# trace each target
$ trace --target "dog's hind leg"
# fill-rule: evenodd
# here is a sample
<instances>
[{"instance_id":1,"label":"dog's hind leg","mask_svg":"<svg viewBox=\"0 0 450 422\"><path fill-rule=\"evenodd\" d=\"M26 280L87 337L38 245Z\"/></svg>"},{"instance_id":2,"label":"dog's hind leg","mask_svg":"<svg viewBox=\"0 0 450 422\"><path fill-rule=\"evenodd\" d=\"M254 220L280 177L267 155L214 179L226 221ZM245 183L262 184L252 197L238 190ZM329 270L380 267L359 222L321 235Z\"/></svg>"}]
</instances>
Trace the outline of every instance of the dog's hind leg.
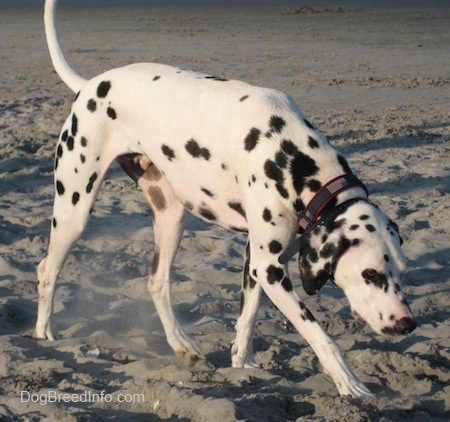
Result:
<instances>
[{"instance_id":1,"label":"dog's hind leg","mask_svg":"<svg viewBox=\"0 0 450 422\"><path fill-rule=\"evenodd\" d=\"M74 140L67 130L62 133L57 148L55 163L55 197L49 244L46 256L39 264L37 268L38 290L38 311L35 334L37 338L46 338L53 341L56 337L52 327L51 320L56 279L73 245L81 235L88 221L90 212L104 176L110 162L106 156L96 155L92 148L88 148L85 140Z\"/></svg>"},{"instance_id":2,"label":"dog's hind leg","mask_svg":"<svg viewBox=\"0 0 450 422\"><path fill-rule=\"evenodd\" d=\"M170 293L170 272L172 264L179 246L183 230L184 207L176 197L171 187L165 178L153 163L144 156L127 155L118 158L119 163L128 175L134 179L142 190L152 212L155 243L155 248L152 268L148 283L148 288L165 332L168 343L175 353L184 356L190 365L194 363L202 356L194 343L186 334L175 316L172 307Z\"/></svg>"}]
</instances>

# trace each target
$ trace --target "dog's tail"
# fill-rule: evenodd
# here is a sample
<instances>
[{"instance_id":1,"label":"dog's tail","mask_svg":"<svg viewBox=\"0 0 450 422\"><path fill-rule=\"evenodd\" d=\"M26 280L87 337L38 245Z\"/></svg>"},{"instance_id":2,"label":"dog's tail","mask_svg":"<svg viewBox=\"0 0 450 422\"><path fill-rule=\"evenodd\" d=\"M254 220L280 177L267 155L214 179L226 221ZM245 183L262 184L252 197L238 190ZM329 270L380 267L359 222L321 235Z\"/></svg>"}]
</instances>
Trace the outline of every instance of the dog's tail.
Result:
<instances>
[{"instance_id":1,"label":"dog's tail","mask_svg":"<svg viewBox=\"0 0 450 422\"><path fill-rule=\"evenodd\" d=\"M58 0L46 0L45 3L44 19L46 39L52 62L55 70L62 80L73 92L77 93L84 85L87 81L76 72L67 62L61 49L56 24L56 7Z\"/></svg>"}]
</instances>

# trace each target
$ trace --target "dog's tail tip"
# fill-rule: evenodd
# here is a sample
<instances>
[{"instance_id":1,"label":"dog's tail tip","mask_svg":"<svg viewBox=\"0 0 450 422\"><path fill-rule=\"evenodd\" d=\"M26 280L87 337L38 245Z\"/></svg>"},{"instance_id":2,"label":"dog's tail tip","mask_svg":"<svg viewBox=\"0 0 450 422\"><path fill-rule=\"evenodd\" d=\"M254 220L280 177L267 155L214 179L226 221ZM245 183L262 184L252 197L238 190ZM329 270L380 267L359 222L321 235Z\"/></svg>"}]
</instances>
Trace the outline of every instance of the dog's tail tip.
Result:
<instances>
[{"instance_id":1,"label":"dog's tail tip","mask_svg":"<svg viewBox=\"0 0 450 422\"><path fill-rule=\"evenodd\" d=\"M52 62L55 70L64 83L75 93L79 92L81 88L85 85L86 80L71 67L66 60L61 48L58 36L56 21L56 7L58 0L45 0L44 17L46 39Z\"/></svg>"}]
</instances>

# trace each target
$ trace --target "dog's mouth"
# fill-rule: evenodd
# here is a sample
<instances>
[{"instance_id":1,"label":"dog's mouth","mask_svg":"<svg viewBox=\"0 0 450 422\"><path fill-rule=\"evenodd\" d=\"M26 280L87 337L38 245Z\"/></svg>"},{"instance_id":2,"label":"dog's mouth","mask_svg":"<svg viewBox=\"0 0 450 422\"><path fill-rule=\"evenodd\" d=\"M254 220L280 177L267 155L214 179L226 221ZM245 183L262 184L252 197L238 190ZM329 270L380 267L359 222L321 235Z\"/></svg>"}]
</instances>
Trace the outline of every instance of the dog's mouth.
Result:
<instances>
[{"instance_id":1,"label":"dog's mouth","mask_svg":"<svg viewBox=\"0 0 450 422\"><path fill-rule=\"evenodd\" d=\"M394 336L405 335L412 332L417 326L416 321L411 317L403 317L395 322L394 326L389 326L383 327L380 331L374 330L381 334L389 336ZM366 321L358 312L353 310L353 315L356 320L366 325Z\"/></svg>"}]
</instances>

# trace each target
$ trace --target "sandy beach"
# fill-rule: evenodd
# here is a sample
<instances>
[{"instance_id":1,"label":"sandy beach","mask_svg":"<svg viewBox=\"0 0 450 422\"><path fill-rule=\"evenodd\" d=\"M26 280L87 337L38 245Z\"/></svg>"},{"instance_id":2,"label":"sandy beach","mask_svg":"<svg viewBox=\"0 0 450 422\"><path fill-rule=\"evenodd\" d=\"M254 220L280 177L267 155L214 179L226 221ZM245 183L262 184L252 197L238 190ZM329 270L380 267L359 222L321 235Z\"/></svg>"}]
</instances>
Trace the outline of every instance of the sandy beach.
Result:
<instances>
[{"instance_id":1,"label":"sandy beach","mask_svg":"<svg viewBox=\"0 0 450 422\"><path fill-rule=\"evenodd\" d=\"M372 198L400 227L409 268L404 277L405 289L419 328L409 335L386 339L354 319L344 293L329 282L316 296L305 295L295 263L290 269L296 290L325 330L337 341L355 372L377 397L363 400L340 397L331 379L323 372L313 351L265 296L261 302L254 345L259 369L231 369L230 353L239 306L245 235L225 230L189 216L174 268L172 285L174 310L207 359L190 368L171 352L146 287L154 245L151 217L139 190L116 164L109 171L87 229L67 260L58 281L55 304L56 323L61 339L51 342L33 338L37 307L36 266L46 252L53 202L53 157L59 131L69 112L73 95L54 72L46 47L41 8L31 1L0 2L0 421L245 421L402 421L415 422L450 420L450 54L450 7L446 1L312 2L308 5L292 1L217 4L203 0L188 8L181 2L101 2L85 7L86 2L60 1L59 22L61 41L70 64L87 79L108 69L134 62L159 62L277 89L289 93L311 121L348 160L351 167L368 187Z\"/></svg>"}]
</instances>

